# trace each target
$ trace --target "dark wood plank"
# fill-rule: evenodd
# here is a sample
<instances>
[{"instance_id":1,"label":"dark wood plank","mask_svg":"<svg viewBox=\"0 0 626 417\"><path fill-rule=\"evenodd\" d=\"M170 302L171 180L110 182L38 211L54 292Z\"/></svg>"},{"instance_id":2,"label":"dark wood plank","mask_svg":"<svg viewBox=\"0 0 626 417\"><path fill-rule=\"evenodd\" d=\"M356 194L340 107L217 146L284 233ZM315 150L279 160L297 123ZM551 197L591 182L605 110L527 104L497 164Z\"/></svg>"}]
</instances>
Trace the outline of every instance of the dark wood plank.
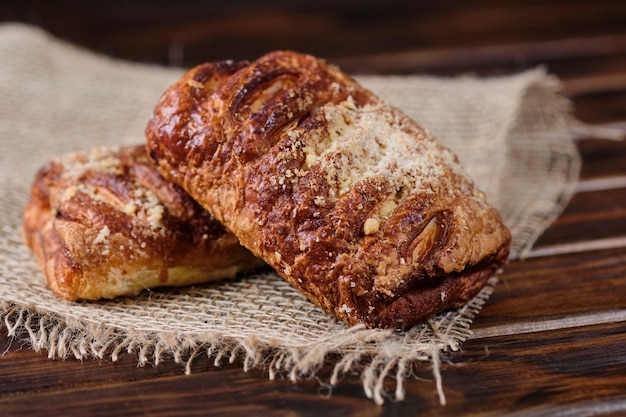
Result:
<instances>
[{"instance_id":1,"label":"dark wood plank","mask_svg":"<svg viewBox=\"0 0 626 417\"><path fill-rule=\"evenodd\" d=\"M594 251L536 258L512 262L507 266L495 291L473 324L473 328L477 333L506 332L516 328L521 329L531 328L550 321L552 326L559 326L558 320L563 320L562 327L570 326L570 318L593 321L595 316L601 322L614 313L626 322L626 251L623 247L611 250Z\"/></svg>"},{"instance_id":2,"label":"dark wood plank","mask_svg":"<svg viewBox=\"0 0 626 417\"><path fill-rule=\"evenodd\" d=\"M618 121L621 122L626 120L626 103L625 105L626 94L626 90L616 91L605 92L606 91L595 94L590 93L583 96L574 97L573 101L575 113L583 122L595 124L610 123Z\"/></svg>"},{"instance_id":3,"label":"dark wood plank","mask_svg":"<svg viewBox=\"0 0 626 417\"><path fill-rule=\"evenodd\" d=\"M449 400L445 412L451 415L471 410L471 414L488 415L542 415L546 416L603 414L612 411L626 412L626 375L623 371L626 365L626 322L605 325L509 336L505 338L495 338L467 341L463 347L463 352L454 356L453 363L443 365L444 390Z\"/></svg>"},{"instance_id":4,"label":"dark wood plank","mask_svg":"<svg viewBox=\"0 0 626 417\"><path fill-rule=\"evenodd\" d=\"M260 3L240 0L223 4L212 2L180 1L175 9L166 3L139 1L130 3L118 0L100 4L72 3L72 7L61 8L43 1L6 0L0 8L0 20L17 20L41 25L56 35L98 51L122 58L189 66L209 60L232 58L253 58L271 49L286 48L309 52L331 59L366 56L395 52L446 49L450 47L466 48L494 44L508 45L530 41L545 41L621 34L626 20L626 8L623 2L615 0L582 1L550 0L519 0L507 2L504 8L488 0L425 2L346 1L337 3L328 0L311 3L277 1ZM534 60L526 55L503 50L500 54L474 54L474 65L480 65L495 55L508 55L508 62L529 63ZM541 49L544 61L571 49L559 47ZM346 64L349 70L361 70L371 66L363 61L354 61L358 66ZM604 42L594 48L595 53L612 45ZM573 42L573 47L588 47L588 42ZM376 57L381 66L376 68L389 70L384 61ZM457 61L448 61L439 68L454 66Z\"/></svg>"},{"instance_id":5,"label":"dark wood plank","mask_svg":"<svg viewBox=\"0 0 626 417\"><path fill-rule=\"evenodd\" d=\"M621 34L577 38L537 39L514 43L501 40L497 43L443 47L413 48L397 52L386 52L364 56L355 56L341 57L333 61L348 71L385 74L392 73L432 73L442 75L455 75L467 73L483 75L495 75L511 73L541 66L565 79L570 79L574 81L570 90L571 94L580 93L583 87L588 91L591 83L595 86L601 82L606 85L606 79L596 79L589 75L615 71L614 76L619 76L626 60L626 37Z\"/></svg>"},{"instance_id":6,"label":"dark wood plank","mask_svg":"<svg viewBox=\"0 0 626 417\"><path fill-rule=\"evenodd\" d=\"M203 415L233 415L312 416L324 411L334 415L379 415L383 409L365 398L359 378L349 376L337 387L332 389L322 383L330 377L328 368L322 369L319 378L301 380L296 384L283 377L270 382L267 372L259 368L244 373L239 362L216 369L206 357L197 358L191 375L183 375L175 370L181 366L166 361L156 368L136 368L134 355L126 355L117 363L113 364L97 361L51 361L41 354L30 351L10 350L0 361L0 371L4 377L0 381L0 410L3 416L75 415L108 416L123 411L123 415L180 416ZM411 382L419 396L426 395L433 406L438 402L434 385L428 380ZM0 336L0 345L5 344L4 336Z\"/></svg>"},{"instance_id":7,"label":"dark wood plank","mask_svg":"<svg viewBox=\"0 0 626 417\"><path fill-rule=\"evenodd\" d=\"M547 246L586 242L604 239L626 239L626 141L602 140L590 140L580 140L578 144L583 160L579 192L574 195L568 205L558 219L540 237L535 246L542 249Z\"/></svg>"},{"instance_id":8,"label":"dark wood plank","mask_svg":"<svg viewBox=\"0 0 626 417\"><path fill-rule=\"evenodd\" d=\"M0 339L0 351L6 353L0 357L0 398L19 397L27 393L58 391L88 386L97 386L103 383L123 383L138 379L165 378L183 374L185 367L170 360L164 361L156 367L149 364L142 367L137 367L137 359L134 354L125 354L120 361L115 363L105 360L89 360L79 361L72 358L65 360L56 359L52 360L47 358L47 352L36 352L29 349L28 343L12 338L7 338L3 328Z\"/></svg>"},{"instance_id":9,"label":"dark wood plank","mask_svg":"<svg viewBox=\"0 0 626 417\"><path fill-rule=\"evenodd\" d=\"M626 175L626 141L604 140L582 140L577 143L583 160L583 164L581 172L581 180L611 177ZM626 131L626 124L623 129Z\"/></svg>"},{"instance_id":10,"label":"dark wood plank","mask_svg":"<svg viewBox=\"0 0 626 417\"><path fill-rule=\"evenodd\" d=\"M535 246L540 247L562 244L569 244L577 242L587 242L600 239L619 238L626 238L626 187L614 189L585 192L574 195L568 206L563 213L538 240Z\"/></svg>"},{"instance_id":11,"label":"dark wood plank","mask_svg":"<svg viewBox=\"0 0 626 417\"><path fill-rule=\"evenodd\" d=\"M615 409L624 411L626 396L626 323L603 325L466 341L461 352L446 355L442 364L443 387L447 404L443 407L438 404L438 397L429 369L416 369L416 376L424 379L413 379L406 382L407 397L404 402L387 401L381 408L370 401L363 401L363 395L358 378L348 377L333 390L323 387L318 380L305 380L295 385L287 380L268 381L262 371L255 370L247 373L229 366L216 372L199 370L188 376L165 375L121 381L97 376L103 366L92 362L80 363L100 381L96 384L79 383L69 386L58 385L50 389L34 390L0 397L0 408L4 415L81 415L104 416L123 410L124 415L179 416L206 415L266 415L285 416L342 415L369 416L422 415L426 416L487 415L513 415L520 410L526 410L524 415L570 415L575 409L599 412ZM59 362L47 361L58 375L68 367L76 367L76 361ZM24 374L32 372L33 366L23 369Z\"/></svg>"}]
</instances>

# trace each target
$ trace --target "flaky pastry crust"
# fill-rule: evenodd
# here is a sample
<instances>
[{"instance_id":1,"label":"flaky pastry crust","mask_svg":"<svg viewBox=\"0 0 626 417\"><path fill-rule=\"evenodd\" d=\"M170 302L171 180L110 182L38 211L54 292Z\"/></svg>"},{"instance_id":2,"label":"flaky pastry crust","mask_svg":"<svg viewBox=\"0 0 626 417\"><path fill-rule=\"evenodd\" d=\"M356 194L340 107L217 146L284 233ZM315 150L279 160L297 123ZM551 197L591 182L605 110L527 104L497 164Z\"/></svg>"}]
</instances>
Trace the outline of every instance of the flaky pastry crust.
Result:
<instances>
[{"instance_id":1,"label":"flaky pastry crust","mask_svg":"<svg viewBox=\"0 0 626 417\"><path fill-rule=\"evenodd\" d=\"M181 186L240 239L241 243L276 269L279 274L321 308L349 324L363 323L372 327L404 327L414 325L446 309L458 307L474 297L492 275L506 263L511 236L497 211L490 205L459 164L458 158L399 110L371 93L337 68L311 56L279 50L251 62L208 63L192 69L166 91L158 103L146 130L149 152L165 177Z\"/></svg>"},{"instance_id":2,"label":"flaky pastry crust","mask_svg":"<svg viewBox=\"0 0 626 417\"><path fill-rule=\"evenodd\" d=\"M236 237L229 233L206 211L177 186L167 181L157 172L145 151L145 146L98 148L69 154L53 160L39 171L34 181L23 219L23 231L25 242L32 249L50 288L61 297L69 300L111 298L123 295L133 295L147 288L187 285L233 277L237 272L261 266L261 261L240 245Z\"/></svg>"}]
</instances>

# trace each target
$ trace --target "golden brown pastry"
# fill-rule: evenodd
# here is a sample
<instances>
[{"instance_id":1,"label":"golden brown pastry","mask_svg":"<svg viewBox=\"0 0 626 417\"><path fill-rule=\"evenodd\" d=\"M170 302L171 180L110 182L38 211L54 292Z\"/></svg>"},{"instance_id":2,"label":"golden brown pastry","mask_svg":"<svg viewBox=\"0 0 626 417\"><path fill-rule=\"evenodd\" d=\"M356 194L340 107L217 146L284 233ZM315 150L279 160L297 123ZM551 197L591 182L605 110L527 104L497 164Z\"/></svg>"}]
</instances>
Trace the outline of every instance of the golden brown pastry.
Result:
<instances>
[{"instance_id":1,"label":"golden brown pastry","mask_svg":"<svg viewBox=\"0 0 626 417\"><path fill-rule=\"evenodd\" d=\"M361 86L337 68L311 56L279 51L267 54L253 63L208 63L192 69L163 94L146 129L149 152L164 176L181 186L240 239L241 243L276 269L279 274L321 308L349 324L362 323L374 327L404 327L414 325L441 311L467 303L506 261L511 237L496 210L490 206L459 164L456 156L400 111Z\"/></svg>"},{"instance_id":2,"label":"golden brown pastry","mask_svg":"<svg viewBox=\"0 0 626 417\"><path fill-rule=\"evenodd\" d=\"M55 293L69 300L111 298L122 295L133 295L144 289L160 286L180 286L232 277L238 272L260 266L261 262L238 243L237 238L227 232L207 211L203 209L180 188L167 181L155 170L143 146L112 148L100 148L69 154L48 163L36 176L23 218L23 230L26 243L33 251L49 286Z\"/></svg>"}]
</instances>

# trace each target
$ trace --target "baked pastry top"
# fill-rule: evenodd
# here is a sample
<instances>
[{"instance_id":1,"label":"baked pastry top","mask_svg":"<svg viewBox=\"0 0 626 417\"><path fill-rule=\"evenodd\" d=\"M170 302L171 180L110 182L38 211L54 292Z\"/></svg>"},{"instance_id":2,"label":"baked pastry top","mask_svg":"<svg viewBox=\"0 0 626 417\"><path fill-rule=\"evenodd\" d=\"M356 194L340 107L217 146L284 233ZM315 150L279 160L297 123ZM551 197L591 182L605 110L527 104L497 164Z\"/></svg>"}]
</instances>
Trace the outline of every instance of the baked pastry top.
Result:
<instances>
[{"instance_id":1,"label":"baked pastry top","mask_svg":"<svg viewBox=\"0 0 626 417\"><path fill-rule=\"evenodd\" d=\"M277 270L291 284L326 311L349 324L363 323L373 327L404 327L414 325L446 309L457 307L469 301L507 260L511 236L497 211L490 205L460 165L457 157L405 114L367 90L337 68L311 56L279 50L251 62L207 63L192 69L166 91L157 104L146 129L148 151L165 177L178 184L237 236L242 244Z\"/></svg>"},{"instance_id":2,"label":"baked pastry top","mask_svg":"<svg viewBox=\"0 0 626 417\"><path fill-rule=\"evenodd\" d=\"M144 289L160 286L180 286L232 277L238 272L260 266L261 262L240 245L238 240L181 189L164 179L155 169L145 151L145 146L98 148L64 155L51 161L37 173L23 219L23 231L25 242L32 249L50 288L59 295L69 300L111 298L122 295L133 295Z\"/></svg>"}]
</instances>

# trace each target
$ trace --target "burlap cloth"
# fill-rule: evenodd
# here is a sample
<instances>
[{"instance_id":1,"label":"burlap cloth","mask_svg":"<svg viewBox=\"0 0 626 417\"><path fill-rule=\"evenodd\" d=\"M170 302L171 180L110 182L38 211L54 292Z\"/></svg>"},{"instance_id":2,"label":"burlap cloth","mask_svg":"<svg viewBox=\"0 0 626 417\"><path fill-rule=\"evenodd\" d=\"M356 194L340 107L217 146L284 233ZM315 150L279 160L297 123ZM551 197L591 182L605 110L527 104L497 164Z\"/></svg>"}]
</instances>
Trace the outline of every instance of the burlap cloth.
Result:
<instances>
[{"instance_id":1,"label":"burlap cloth","mask_svg":"<svg viewBox=\"0 0 626 417\"><path fill-rule=\"evenodd\" d=\"M135 64L106 58L55 40L39 30L16 24L0 25L0 326L11 337L26 337L33 349L47 351L50 358L93 357L116 360L122 353L137 355L140 365L171 359L181 363L189 373L194 357L207 354L218 366L225 361L240 361L245 369L262 365L273 379L278 374L295 379L313 377L323 364L330 363L332 373L325 382L336 385L346 373L360 373L366 395L381 404L386 396L404 398L403 381L419 366L431 368L443 402L438 362L442 352L454 351L471 335L470 324L494 288L495 278L467 307L441 315L406 332L348 327L326 315L272 272L217 284L174 290L145 291L140 297L101 302L69 303L58 298L47 289L32 255L21 241L20 222L29 187L37 169L53 155L97 145L143 142L143 129L160 94L182 74L182 70ZM567 102L558 93L558 81L538 69L514 75L483 79L473 77L441 78L418 76L387 77L359 76L361 82L404 110L447 145L456 150L468 171L500 210L514 237L512 257L519 257L556 216L570 196L579 171L579 157L571 136ZM386 393L383 383L389 375L397 388Z\"/></svg>"}]
</instances>

